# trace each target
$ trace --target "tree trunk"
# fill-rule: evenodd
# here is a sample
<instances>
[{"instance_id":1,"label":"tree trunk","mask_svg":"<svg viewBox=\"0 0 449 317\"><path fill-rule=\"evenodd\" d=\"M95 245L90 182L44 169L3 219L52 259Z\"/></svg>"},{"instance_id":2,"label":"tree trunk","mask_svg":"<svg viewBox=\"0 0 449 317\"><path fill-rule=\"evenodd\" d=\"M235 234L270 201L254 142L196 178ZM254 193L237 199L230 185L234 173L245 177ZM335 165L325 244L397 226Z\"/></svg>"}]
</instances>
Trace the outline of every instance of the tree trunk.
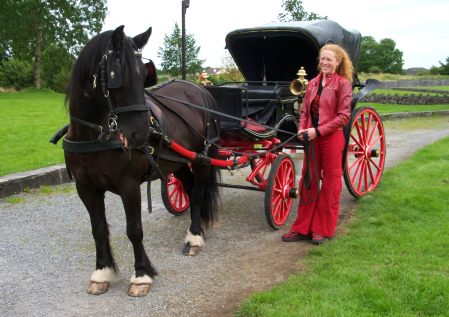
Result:
<instances>
[{"instance_id":1,"label":"tree trunk","mask_svg":"<svg viewBox=\"0 0 449 317\"><path fill-rule=\"evenodd\" d=\"M41 55L42 33L42 27L43 26L39 25L36 27L35 42L35 54L33 72L34 84L36 89L40 89L41 87Z\"/></svg>"}]
</instances>

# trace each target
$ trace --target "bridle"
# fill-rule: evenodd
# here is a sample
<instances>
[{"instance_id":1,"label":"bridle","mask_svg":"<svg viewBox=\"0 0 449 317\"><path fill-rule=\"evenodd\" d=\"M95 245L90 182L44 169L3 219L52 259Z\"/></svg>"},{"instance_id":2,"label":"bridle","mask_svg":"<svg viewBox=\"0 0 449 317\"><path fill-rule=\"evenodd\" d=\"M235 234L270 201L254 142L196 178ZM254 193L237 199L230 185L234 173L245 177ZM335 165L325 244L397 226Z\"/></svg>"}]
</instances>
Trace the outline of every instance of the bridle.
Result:
<instances>
[{"instance_id":1,"label":"bridle","mask_svg":"<svg viewBox=\"0 0 449 317\"><path fill-rule=\"evenodd\" d=\"M99 79L103 96L105 97L109 110L107 122L107 132L102 126L71 116L70 117L72 121L88 127L97 131L101 134L97 138L101 139L104 134L111 134L119 131L118 116L119 114L127 112L133 112L148 111L149 109L147 104L137 104L118 107L112 100L109 89L121 88L123 85L122 64L121 54L120 50L112 50L108 49L103 55L100 62L97 66L96 71L92 76L93 80L92 85L94 92L97 87L97 79ZM135 49L134 54L137 58L141 58L142 54L140 50ZM126 38L132 47L136 47L132 38Z\"/></svg>"}]
</instances>

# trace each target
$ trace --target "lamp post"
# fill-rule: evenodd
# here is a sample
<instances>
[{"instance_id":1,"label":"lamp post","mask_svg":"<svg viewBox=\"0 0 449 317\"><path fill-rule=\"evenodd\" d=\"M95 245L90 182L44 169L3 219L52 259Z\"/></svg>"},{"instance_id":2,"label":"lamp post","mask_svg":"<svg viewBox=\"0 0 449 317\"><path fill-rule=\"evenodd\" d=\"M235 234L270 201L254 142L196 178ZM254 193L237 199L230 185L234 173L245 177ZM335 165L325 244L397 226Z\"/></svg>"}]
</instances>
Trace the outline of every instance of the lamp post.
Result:
<instances>
[{"instance_id":1,"label":"lamp post","mask_svg":"<svg viewBox=\"0 0 449 317\"><path fill-rule=\"evenodd\" d=\"M181 55L182 53L181 59L182 79L185 80L186 78L186 44L185 23L185 15L186 11L189 6L190 2L190 0L182 0L182 50Z\"/></svg>"}]
</instances>

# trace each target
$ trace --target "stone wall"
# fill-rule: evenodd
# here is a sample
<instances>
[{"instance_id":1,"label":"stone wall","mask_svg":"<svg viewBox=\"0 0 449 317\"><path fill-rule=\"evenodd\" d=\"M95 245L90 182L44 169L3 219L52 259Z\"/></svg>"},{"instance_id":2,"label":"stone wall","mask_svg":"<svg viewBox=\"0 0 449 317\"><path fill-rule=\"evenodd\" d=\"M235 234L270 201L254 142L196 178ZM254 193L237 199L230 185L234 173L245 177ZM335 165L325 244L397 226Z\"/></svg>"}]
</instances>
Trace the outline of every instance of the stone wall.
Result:
<instances>
[{"instance_id":1,"label":"stone wall","mask_svg":"<svg viewBox=\"0 0 449 317\"><path fill-rule=\"evenodd\" d=\"M449 91L433 90L430 87L435 86L449 86L449 79L443 79L439 80L411 80L389 81L384 81L379 85L378 89L386 89L408 91L412 93L403 95L395 94L387 94L389 95L371 93L361 99L361 102L366 102L388 104L426 105L437 104L449 104ZM429 87L430 89L426 89L414 88L421 86ZM439 95L430 95L430 93L436 93Z\"/></svg>"},{"instance_id":2,"label":"stone wall","mask_svg":"<svg viewBox=\"0 0 449 317\"><path fill-rule=\"evenodd\" d=\"M387 104L420 105L446 104L449 104L449 95L435 96L426 95L418 94L394 95L374 94L370 94L361 99L361 102L366 102Z\"/></svg>"}]
</instances>

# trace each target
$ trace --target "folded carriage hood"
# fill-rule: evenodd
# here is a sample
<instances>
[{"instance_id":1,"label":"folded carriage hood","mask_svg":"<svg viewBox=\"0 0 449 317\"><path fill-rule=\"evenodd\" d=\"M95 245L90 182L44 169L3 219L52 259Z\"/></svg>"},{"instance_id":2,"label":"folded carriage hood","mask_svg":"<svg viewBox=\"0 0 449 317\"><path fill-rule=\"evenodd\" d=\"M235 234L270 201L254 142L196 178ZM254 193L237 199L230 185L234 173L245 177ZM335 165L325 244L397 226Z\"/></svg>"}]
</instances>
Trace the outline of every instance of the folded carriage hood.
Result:
<instances>
[{"instance_id":1,"label":"folded carriage hood","mask_svg":"<svg viewBox=\"0 0 449 317\"><path fill-rule=\"evenodd\" d=\"M355 30L348 31L335 22L328 20L279 22L266 24L259 27L234 30L226 35L226 46L245 79L249 81L290 81L296 78L299 67L304 66L308 74L308 79L313 78L318 73L317 69L319 49L326 43L331 42L340 45L346 49L354 64L358 60L361 38L361 34Z\"/></svg>"}]
</instances>

